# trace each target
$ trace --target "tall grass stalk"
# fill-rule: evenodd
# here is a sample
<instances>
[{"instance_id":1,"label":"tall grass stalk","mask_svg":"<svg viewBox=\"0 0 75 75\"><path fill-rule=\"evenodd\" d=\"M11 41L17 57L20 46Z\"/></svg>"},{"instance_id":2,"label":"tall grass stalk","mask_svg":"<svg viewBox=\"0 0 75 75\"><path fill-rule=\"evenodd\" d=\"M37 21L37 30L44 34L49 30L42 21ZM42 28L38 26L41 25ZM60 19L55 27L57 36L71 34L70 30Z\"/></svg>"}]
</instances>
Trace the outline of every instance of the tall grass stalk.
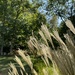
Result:
<instances>
[{"instance_id":1,"label":"tall grass stalk","mask_svg":"<svg viewBox=\"0 0 75 75\"><path fill-rule=\"evenodd\" d=\"M34 36L30 37L30 39L28 43L29 47L29 49L33 50L32 51L36 50L37 54L38 57L40 55L41 56L41 60L43 60L46 65L46 67L50 67L50 64L49 59L50 59L53 65L53 69L54 75L75 75L75 46L74 42L75 40L70 37L74 37L72 36L71 36L67 33L68 34L64 34L64 36L66 40L65 42L63 41L62 40L59 35L58 31L53 31L53 33L49 32L49 31L46 25L42 25L41 30L40 28L39 33L42 38L44 42L39 43ZM19 54L25 61L29 66L31 69L34 75L38 75L38 74L33 67L34 64L32 63L29 55L27 56L25 56L23 52L20 50L18 52ZM72 24L71 21L67 20L66 23L67 27L73 32L74 35L75 33L75 29ZM53 38L58 41L59 45L59 47L55 50L54 44L53 43L52 38ZM50 75L44 68L43 71L44 75ZM50 44L51 42L52 47L49 46L47 41L49 40ZM11 74L15 72L14 71L10 71L9 75L13 75ZM16 62L22 65L20 65L23 70L22 64L18 62ZM9 67L13 68L12 66ZM16 60L18 60L17 58Z\"/></svg>"}]
</instances>

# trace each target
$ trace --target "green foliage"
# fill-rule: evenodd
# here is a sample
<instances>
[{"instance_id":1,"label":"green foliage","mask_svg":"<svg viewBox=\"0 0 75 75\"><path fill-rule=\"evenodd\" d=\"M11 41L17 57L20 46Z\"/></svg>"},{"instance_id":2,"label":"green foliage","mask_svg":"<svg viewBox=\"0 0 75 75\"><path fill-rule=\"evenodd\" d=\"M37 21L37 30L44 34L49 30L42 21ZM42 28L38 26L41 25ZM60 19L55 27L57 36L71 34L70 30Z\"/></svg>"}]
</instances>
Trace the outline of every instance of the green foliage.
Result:
<instances>
[{"instance_id":1,"label":"green foliage","mask_svg":"<svg viewBox=\"0 0 75 75\"><path fill-rule=\"evenodd\" d=\"M0 39L1 41L0 40L0 45L3 46L10 45L10 42L14 48L14 46L16 46L21 45L26 47L26 42L29 38L30 35L32 35L32 31L34 31L34 34L37 35L37 32L38 30L41 26L41 22L47 23L46 22L46 20L44 16L39 13L38 13L37 9L36 9L31 5L33 4L30 4L28 0L0 0L0 37L1 35ZM3 44L1 43L2 40Z\"/></svg>"},{"instance_id":2,"label":"green foliage","mask_svg":"<svg viewBox=\"0 0 75 75\"><path fill-rule=\"evenodd\" d=\"M75 9L74 6L75 8L74 1L75 0L45 0L45 3L44 0L38 0L40 1L36 0L37 1L33 0L32 0L34 5L36 6L39 5L38 9L39 8L43 7L42 8L42 10L46 10L46 11L45 15L52 16L55 14L62 19L64 18L65 19L74 15L75 15L75 11L74 13ZM49 20L50 20L50 19L49 18Z\"/></svg>"},{"instance_id":3,"label":"green foliage","mask_svg":"<svg viewBox=\"0 0 75 75\"><path fill-rule=\"evenodd\" d=\"M43 68L46 68L46 66L44 62L40 59L39 58L35 60L33 64L34 64L34 68L38 73L39 75L43 75L43 71L42 73Z\"/></svg>"}]
</instances>

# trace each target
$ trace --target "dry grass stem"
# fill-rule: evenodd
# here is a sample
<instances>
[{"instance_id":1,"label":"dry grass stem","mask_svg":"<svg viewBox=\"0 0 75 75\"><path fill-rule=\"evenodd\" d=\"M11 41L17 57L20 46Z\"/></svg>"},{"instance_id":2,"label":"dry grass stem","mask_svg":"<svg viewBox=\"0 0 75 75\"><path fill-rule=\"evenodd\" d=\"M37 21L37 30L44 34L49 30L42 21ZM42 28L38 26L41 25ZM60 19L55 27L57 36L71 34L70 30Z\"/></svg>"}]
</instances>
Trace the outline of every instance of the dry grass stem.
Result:
<instances>
[{"instance_id":1,"label":"dry grass stem","mask_svg":"<svg viewBox=\"0 0 75 75\"><path fill-rule=\"evenodd\" d=\"M30 41L33 46L38 50L39 50L39 44L35 37L30 37Z\"/></svg>"},{"instance_id":2,"label":"dry grass stem","mask_svg":"<svg viewBox=\"0 0 75 75\"><path fill-rule=\"evenodd\" d=\"M67 27L75 34L75 29L71 21L69 20L68 20L65 22Z\"/></svg>"},{"instance_id":3,"label":"dry grass stem","mask_svg":"<svg viewBox=\"0 0 75 75\"><path fill-rule=\"evenodd\" d=\"M35 75L39 75L37 73L33 68L33 62L32 64L29 54L28 56L24 56L26 55L20 50L18 50L19 55L20 55L29 66L34 74Z\"/></svg>"},{"instance_id":4,"label":"dry grass stem","mask_svg":"<svg viewBox=\"0 0 75 75\"><path fill-rule=\"evenodd\" d=\"M48 47L48 43L42 31L40 30L39 29L39 33L42 38L45 42Z\"/></svg>"},{"instance_id":5,"label":"dry grass stem","mask_svg":"<svg viewBox=\"0 0 75 75\"><path fill-rule=\"evenodd\" d=\"M14 64L11 63L9 64L12 69L12 70L13 71L9 70L10 74L15 75L19 75L17 70Z\"/></svg>"},{"instance_id":6,"label":"dry grass stem","mask_svg":"<svg viewBox=\"0 0 75 75\"><path fill-rule=\"evenodd\" d=\"M45 75L49 75L47 69L43 68L43 74Z\"/></svg>"},{"instance_id":7,"label":"dry grass stem","mask_svg":"<svg viewBox=\"0 0 75 75\"><path fill-rule=\"evenodd\" d=\"M20 59L16 56L15 55L15 60L20 66L23 70L24 71L25 71L24 67Z\"/></svg>"},{"instance_id":8,"label":"dry grass stem","mask_svg":"<svg viewBox=\"0 0 75 75\"><path fill-rule=\"evenodd\" d=\"M47 38L50 42L53 48L54 48L54 47L51 37L50 33L46 25L42 25L41 27L41 31L45 34L46 40Z\"/></svg>"},{"instance_id":9,"label":"dry grass stem","mask_svg":"<svg viewBox=\"0 0 75 75\"><path fill-rule=\"evenodd\" d=\"M22 69L20 69L20 71L21 75L24 75Z\"/></svg>"}]
</instances>

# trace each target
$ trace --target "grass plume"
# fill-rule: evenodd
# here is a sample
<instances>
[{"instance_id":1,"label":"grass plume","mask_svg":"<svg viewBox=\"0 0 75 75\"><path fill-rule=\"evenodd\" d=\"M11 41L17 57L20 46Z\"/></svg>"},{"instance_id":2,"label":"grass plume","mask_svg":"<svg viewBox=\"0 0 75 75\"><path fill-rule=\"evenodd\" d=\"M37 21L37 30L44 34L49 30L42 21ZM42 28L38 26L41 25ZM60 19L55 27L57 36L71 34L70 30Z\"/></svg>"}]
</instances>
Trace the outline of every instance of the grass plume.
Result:
<instances>
[{"instance_id":1,"label":"grass plume","mask_svg":"<svg viewBox=\"0 0 75 75\"><path fill-rule=\"evenodd\" d=\"M71 36L67 33L68 34L64 34L64 36L66 40L66 42L62 41L62 40L59 35L58 31L53 31L53 33L49 32L49 31L46 25L42 25L41 30L40 28L39 33L42 38L44 42L43 43L36 40L36 38L32 36L29 41L28 44L31 50L32 51L36 50L37 54L37 57L40 53L41 59L42 60L43 60L46 65L46 67L48 67L49 69L50 65L49 59L51 60L53 67L53 69L54 75L75 75L75 46L74 42L75 40L70 37L74 37L73 36L69 37ZM32 63L29 54L28 56L24 56L26 55L20 50L18 50L19 55L20 55L29 66L34 75L38 75L38 74L33 67L34 64ZM74 35L75 33L75 29L72 24L71 21L67 20L66 23L67 27L71 30L69 31L72 31ZM55 48L53 44L52 37L56 40L58 41L59 45L59 46L55 51ZM21 67L24 71L25 70L21 62L17 56L15 57L17 62ZM50 75L44 68L43 70L43 74L46 75ZM47 40L49 40L49 41L51 44L53 48L51 48L48 44ZM9 75L15 74L13 73L15 72L10 70ZM10 66L12 69L14 68L10 65ZM21 74L23 75L22 71ZM39 51L39 54L38 53Z\"/></svg>"}]
</instances>

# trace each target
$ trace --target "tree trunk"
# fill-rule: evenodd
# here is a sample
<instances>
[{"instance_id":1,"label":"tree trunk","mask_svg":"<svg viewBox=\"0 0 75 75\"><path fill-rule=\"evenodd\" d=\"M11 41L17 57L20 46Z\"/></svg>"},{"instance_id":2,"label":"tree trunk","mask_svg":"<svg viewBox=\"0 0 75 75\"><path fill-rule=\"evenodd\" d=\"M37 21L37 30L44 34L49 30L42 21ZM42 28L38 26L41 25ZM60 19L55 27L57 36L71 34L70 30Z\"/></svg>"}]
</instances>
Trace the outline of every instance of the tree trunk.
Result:
<instances>
[{"instance_id":1,"label":"tree trunk","mask_svg":"<svg viewBox=\"0 0 75 75\"><path fill-rule=\"evenodd\" d=\"M12 51L13 46L11 42L10 43L10 54Z\"/></svg>"},{"instance_id":2,"label":"tree trunk","mask_svg":"<svg viewBox=\"0 0 75 75\"><path fill-rule=\"evenodd\" d=\"M3 55L3 45L2 43L1 49L1 53L0 54Z\"/></svg>"}]
</instances>

